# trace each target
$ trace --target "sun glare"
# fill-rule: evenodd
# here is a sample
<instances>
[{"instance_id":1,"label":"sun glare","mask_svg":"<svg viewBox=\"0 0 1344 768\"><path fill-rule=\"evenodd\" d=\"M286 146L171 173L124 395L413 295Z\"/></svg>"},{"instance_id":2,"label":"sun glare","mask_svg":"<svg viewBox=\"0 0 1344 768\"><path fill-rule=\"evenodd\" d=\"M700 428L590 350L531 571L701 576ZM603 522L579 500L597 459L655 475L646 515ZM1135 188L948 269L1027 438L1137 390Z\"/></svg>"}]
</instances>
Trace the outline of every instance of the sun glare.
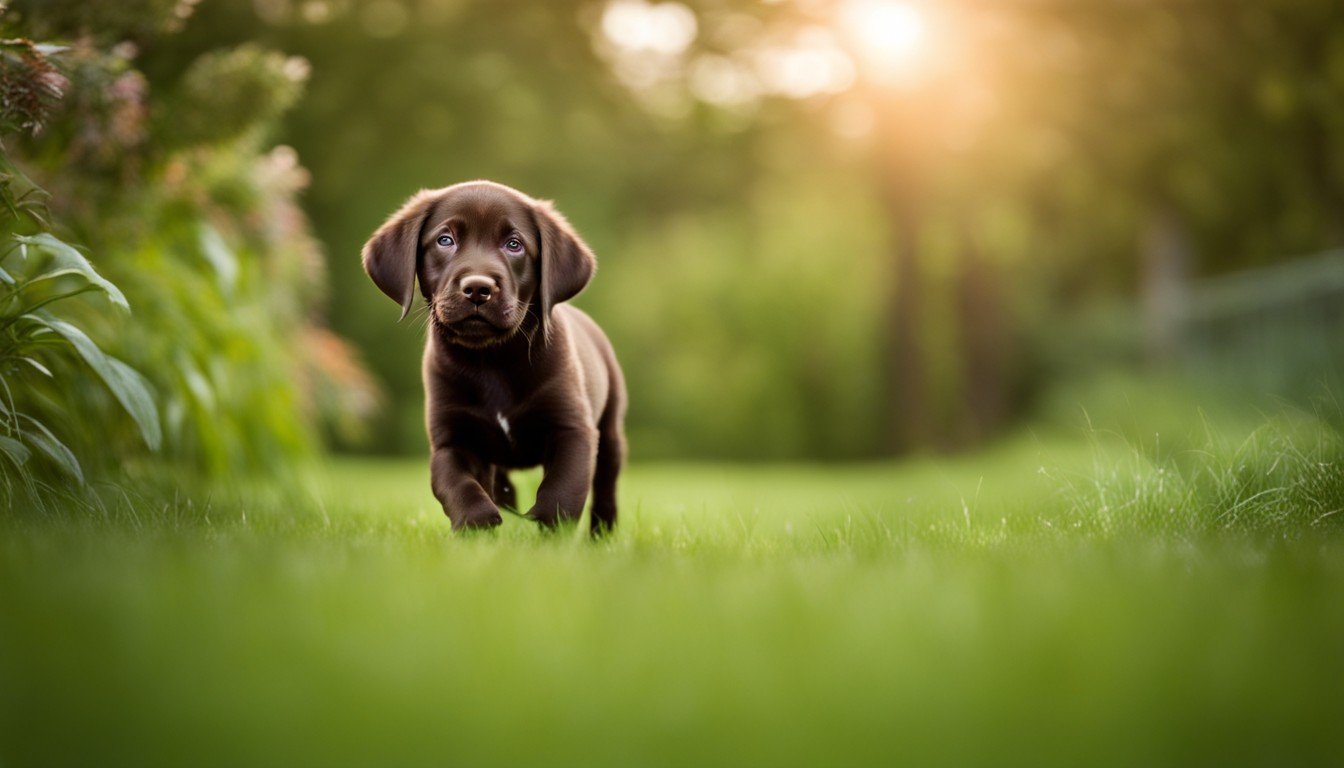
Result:
<instances>
[{"instance_id":1,"label":"sun glare","mask_svg":"<svg viewBox=\"0 0 1344 768\"><path fill-rule=\"evenodd\" d=\"M860 57L882 75L902 75L917 67L928 43L928 29L925 17L918 5L897 0L849 0L841 12L841 23Z\"/></svg>"}]
</instances>

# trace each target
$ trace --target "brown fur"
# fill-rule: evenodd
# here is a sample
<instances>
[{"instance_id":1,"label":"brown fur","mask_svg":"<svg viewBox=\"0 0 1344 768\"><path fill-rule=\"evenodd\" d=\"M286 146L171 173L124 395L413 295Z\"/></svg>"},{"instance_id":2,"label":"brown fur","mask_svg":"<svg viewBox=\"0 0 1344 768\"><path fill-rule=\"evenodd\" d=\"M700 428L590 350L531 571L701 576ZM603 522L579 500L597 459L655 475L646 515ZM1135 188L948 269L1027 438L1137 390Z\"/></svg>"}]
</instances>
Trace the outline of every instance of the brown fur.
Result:
<instances>
[{"instance_id":1,"label":"brown fur","mask_svg":"<svg viewBox=\"0 0 1344 768\"><path fill-rule=\"evenodd\" d=\"M617 521L616 482L626 454L623 427L626 399L622 374L609 341L591 317L565 303L588 285L597 264L591 251L552 205L493 182L475 181L418 193L380 227L363 249L363 265L379 289L401 305L403 319L414 302L416 282L429 308L429 332L423 360L432 488L455 529L496 526L501 522L499 507L517 508L508 469L542 464L545 474L528 517L549 527L578 517L592 490L592 532L608 531Z\"/></svg>"}]
</instances>

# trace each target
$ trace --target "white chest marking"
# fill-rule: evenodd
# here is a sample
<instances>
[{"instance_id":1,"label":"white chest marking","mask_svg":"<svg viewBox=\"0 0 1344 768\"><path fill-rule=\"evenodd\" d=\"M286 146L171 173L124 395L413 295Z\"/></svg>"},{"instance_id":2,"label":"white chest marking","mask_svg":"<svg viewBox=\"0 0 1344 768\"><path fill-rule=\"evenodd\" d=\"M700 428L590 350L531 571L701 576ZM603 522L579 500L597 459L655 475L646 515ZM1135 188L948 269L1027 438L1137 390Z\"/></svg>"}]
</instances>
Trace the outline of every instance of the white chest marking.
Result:
<instances>
[{"instance_id":1,"label":"white chest marking","mask_svg":"<svg viewBox=\"0 0 1344 768\"><path fill-rule=\"evenodd\" d=\"M501 412L497 412L496 417L499 424L506 436L507 437L511 437L510 432L510 425L508 420Z\"/></svg>"}]
</instances>

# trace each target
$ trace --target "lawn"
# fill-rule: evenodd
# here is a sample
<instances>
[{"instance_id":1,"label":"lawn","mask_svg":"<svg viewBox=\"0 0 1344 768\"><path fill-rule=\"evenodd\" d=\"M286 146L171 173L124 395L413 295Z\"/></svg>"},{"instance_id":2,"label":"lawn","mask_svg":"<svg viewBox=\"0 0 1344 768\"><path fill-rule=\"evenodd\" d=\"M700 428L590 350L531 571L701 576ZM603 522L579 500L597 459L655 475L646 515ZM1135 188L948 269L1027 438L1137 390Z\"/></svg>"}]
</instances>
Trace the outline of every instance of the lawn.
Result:
<instances>
[{"instance_id":1,"label":"lawn","mask_svg":"<svg viewBox=\"0 0 1344 768\"><path fill-rule=\"evenodd\" d=\"M304 492L124 507L101 520L62 515L5 520L0 549L0 764L375 765L1117 765L1342 764L1344 752L1344 546L1331 507L1342 498L1337 443L1278 429L1250 440L1156 455L1105 439L1025 435L972 457L844 466L634 465L624 479L620 531L599 543L568 532L547 536L512 516L494 533L455 538L430 494L423 461L335 460L313 472Z\"/></svg>"}]
</instances>

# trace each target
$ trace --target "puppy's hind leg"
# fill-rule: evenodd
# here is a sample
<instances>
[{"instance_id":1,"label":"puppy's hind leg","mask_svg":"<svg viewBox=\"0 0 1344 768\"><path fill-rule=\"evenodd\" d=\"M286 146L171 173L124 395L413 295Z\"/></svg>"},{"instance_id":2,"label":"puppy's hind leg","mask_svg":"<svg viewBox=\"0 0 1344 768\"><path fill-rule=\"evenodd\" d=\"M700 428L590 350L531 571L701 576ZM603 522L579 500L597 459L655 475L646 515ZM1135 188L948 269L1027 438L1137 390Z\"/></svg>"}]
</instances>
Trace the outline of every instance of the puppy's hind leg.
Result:
<instances>
[{"instance_id":1,"label":"puppy's hind leg","mask_svg":"<svg viewBox=\"0 0 1344 768\"><path fill-rule=\"evenodd\" d=\"M626 447L624 437L618 428L608 427L600 430L594 479L591 512L591 532L595 537L609 532L614 528L617 518L617 479L624 463Z\"/></svg>"},{"instance_id":2,"label":"puppy's hind leg","mask_svg":"<svg viewBox=\"0 0 1344 768\"><path fill-rule=\"evenodd\" d=\"M491 494L496 506L516 512L517 506L516 488L512 483L505 468L501 466L494 466L493 471L493 480Z\"/></svg>"}]
</instances>

